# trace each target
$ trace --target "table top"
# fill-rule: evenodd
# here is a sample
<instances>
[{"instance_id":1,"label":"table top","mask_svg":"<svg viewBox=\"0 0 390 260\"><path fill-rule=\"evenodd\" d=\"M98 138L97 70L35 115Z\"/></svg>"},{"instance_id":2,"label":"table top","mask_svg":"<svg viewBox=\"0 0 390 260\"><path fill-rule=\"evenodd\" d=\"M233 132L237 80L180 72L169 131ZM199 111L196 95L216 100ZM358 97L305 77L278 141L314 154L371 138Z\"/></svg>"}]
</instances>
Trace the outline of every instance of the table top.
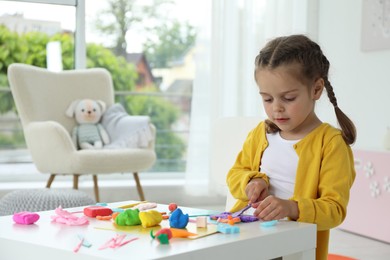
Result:
<instances>
[{"instance_id":1,"label":"table top","mask_svg":"<svg viewBox=\"0 0 390 260\"><path fill-rule=\"evenodd\" d=\"M40 219L33 225L23 225L17 224L12 220L12 216L6 216L0 217L0 259L25 259L34 255L46 259L66 260L71 259L121 259L125 257L131 259L198 259L214 257L226 259L236 259L242 257L256 257L256 259L267 259L309 250L314 250L316 246L316 225L289 221L280 221L273 227L262 227L260 222L244 223L235 224L240 228L239 233L232 234L214 233L216 226L210 223L207 228L196 228L196 223L189 223L187 230L204 236L197 238L172 238L168 244L160 244L157 240L153 240L150 235L150 230L158 231L162 227L169 227L169 220L163 220L160 227L144 228L140 225L122 229L118 229L109 221L103 221L89 218L89 224L82 226L73 226L52 222L50 217L56 215L53 211L38 212ZM119 248L107 248L102 250L98 249L117 234L127 234L126 239L137 238L137 239ZM179 207L184 214L195 215L206 215L215 214L220 212L193 208ZM80 241L78 235L82 236L93 245L89 248L83 247L76 253L72 251ZM133 201L110 203L108 207L116 207L135 202ZM160 204L155 210L169 212L168 205ZM82 212L84 207L64 209L69 212ZM76 216L83 216L83 213L76 213Z\"/></svg>"}]
</instances>

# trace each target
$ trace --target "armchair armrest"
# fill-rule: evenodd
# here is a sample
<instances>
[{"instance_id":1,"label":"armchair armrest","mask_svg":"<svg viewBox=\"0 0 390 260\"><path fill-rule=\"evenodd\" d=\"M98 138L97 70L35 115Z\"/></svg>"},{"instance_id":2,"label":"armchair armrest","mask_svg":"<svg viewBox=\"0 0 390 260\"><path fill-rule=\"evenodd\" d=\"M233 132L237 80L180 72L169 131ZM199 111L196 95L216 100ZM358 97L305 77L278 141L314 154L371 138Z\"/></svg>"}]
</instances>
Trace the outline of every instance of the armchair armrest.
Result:
<instances>
[{"instance_id":1,"label":"armchair armrest","mask_svg":"<svg viewBox=\"0 0 390 260\"><path fill-rule=\"evenodd\" d=\"M26 126L24 131L26 142L34 163L39 171L46 173L48 172L53 173L65 173L63 172L59 172L60 168L62 171L69 168L68 165L72 155L76 150L70 135L62 125L54 121L43 121L41 122L34 122L30 123Z\"/></svg>"}]
</instances>

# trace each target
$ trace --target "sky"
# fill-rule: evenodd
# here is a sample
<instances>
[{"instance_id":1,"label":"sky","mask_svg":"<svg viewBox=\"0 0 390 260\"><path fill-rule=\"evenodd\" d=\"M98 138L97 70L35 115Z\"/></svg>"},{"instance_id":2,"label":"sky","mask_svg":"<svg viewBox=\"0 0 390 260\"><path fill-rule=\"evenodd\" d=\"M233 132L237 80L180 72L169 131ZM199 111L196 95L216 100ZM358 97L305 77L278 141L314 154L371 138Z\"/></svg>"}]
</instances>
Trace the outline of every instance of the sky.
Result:
<instances>
[{"instance_id":1,"label":"sky","mask_svg":"<svg viewBox=\"0 0 390 260\"><path fill-rule=\"evenodd\" d=\"M75 25L75 8L67 6L29 3L12 1L0 1L0 15L9 14L22 13L26 19L30 19L56 21L60 22L63 29L74 31ZM210 0L198 0L194 1L182 0L175 0L175 8L170 11L169 16L170 15L184 21L189 21L192 25L196 25L202 22L202 15L204 8L210 8L211 2ZM106 6L106 0L86 0L86 42L106 43L104 38L93 32L91 25L93 20L95 20L96 14ZM129 52L138 52L142 47L142 41L129 41ZM137 32L131 33L131 32L127 35L133 39L141 39L138 37L134 37Z\"/></svg>"}]
</instances>

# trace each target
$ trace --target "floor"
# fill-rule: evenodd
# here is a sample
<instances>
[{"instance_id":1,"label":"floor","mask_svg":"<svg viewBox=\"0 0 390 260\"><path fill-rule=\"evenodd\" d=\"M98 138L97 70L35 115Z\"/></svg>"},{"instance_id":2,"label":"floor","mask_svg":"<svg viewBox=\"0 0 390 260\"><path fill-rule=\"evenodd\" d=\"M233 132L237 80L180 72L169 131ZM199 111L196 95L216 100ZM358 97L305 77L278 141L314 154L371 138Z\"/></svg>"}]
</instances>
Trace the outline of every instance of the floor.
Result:
<instances>
[{"instance_id":1,"label":"floor","mask_svg":"<svg viewBox=\"0 0 390 260\"><path fill-rule=\"evenodd\" d=\"M341 230L336 228L336 229L331 230L330 242L329 247L329 253L337 254L354 258L361 260L390 260L390 243L386 243L373 239L365 237ZM221 211L224 211L224 205L208 205L206 206L195 206L199 208L210 209Z\"/></svg>"},{"instance_id":2,"label":"floor","mask_svg":"<svg viewBox=\"0 0 390 260\"><path fill-rule=\"evenodd\" d=\"M338 229L333 229L331 232L330 243L329 248L330 246L329 252L346 256L352 257L357 259L366 260L390 260L390 244L379 241L369 238L358 235Z\"/></svg>"}]
</instances>

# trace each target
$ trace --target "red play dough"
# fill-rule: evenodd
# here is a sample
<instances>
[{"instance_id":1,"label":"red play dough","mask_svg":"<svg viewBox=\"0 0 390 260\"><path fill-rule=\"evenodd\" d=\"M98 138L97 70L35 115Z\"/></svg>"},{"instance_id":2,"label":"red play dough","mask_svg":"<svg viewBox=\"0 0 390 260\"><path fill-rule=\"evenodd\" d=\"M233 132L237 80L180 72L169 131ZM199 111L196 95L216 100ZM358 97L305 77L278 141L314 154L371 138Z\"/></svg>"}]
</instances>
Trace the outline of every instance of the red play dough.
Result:
<instances>
[{"instance_id":1,"label":"red play dough","mask_svg":"<svg viewBox=\"0 0 390 260\"><path fill-rule=\"evenodd\" d=\"M161 229L157 232L156 232L155 236L157 237L158 235L165 234L169 237L167 238L170 239L172 238L172 231L168 228L165 228Z\"/></svg>"},{"instance_id":2,"label":"red play dough","mask_svg":"<svg viewBox=\"0 0 390 260\"><path fill-rule=\"evenodd\" d=\"M85 208L84 209L84 215L95 218L97 216L108 216L112 214L114 212L109 208L101 206L90 206Z\"/></svg>"},{"instance_id":3,"label":"red play dough","mask_svg":"<svg viewBox=\"0 0 390 260\"><path fill-rule=\"evenodd\" d=\"M175 203L170 203L168 206L169 211L172 212L177 209L177 204Z\"/></svg>"}]
</instances>

